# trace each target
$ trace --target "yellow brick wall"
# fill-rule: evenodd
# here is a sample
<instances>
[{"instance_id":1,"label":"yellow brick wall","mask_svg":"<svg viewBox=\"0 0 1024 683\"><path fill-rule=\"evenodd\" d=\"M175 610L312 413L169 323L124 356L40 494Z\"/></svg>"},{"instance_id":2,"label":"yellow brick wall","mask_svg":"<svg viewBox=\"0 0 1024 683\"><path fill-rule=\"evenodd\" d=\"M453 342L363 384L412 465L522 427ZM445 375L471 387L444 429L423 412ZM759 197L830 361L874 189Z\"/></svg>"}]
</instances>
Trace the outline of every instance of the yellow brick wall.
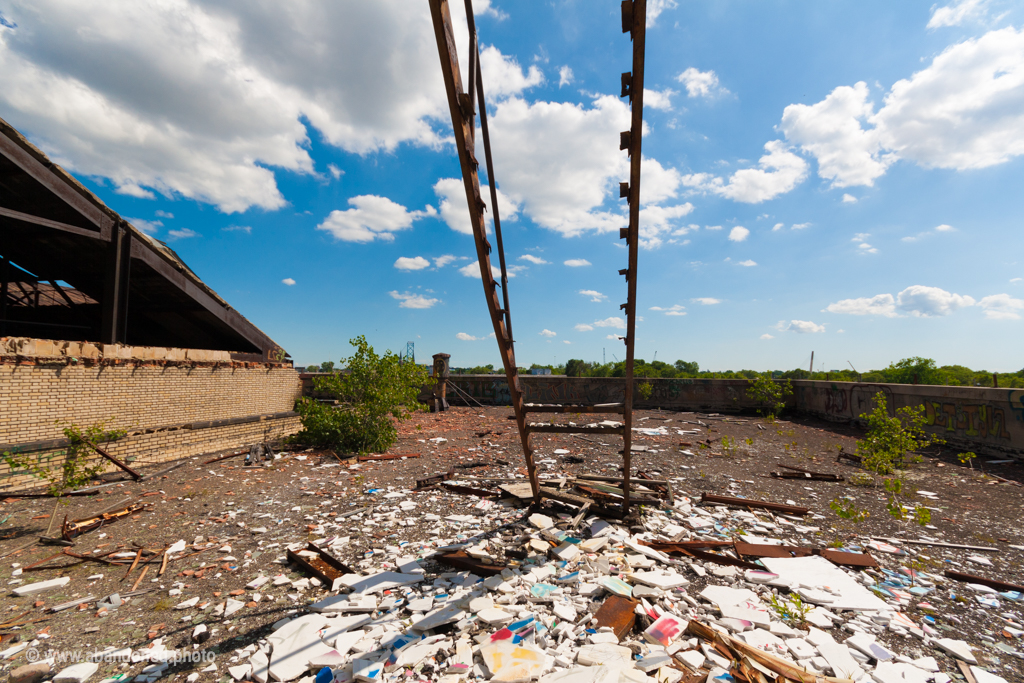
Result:
<instances>
[{"instance_id":1,"label":"yellow brick wall","mask_svg":"<svg viewBox=\"0 0 1024 683\"><path fill-rule=\"evenodd\" d=\"M272 441L297 432L301 426L298 417L286 417L242 424L191 430L179 429L131 436L104 446L105 450L113 456L123 461L132 459L130 465L134 468L141 468L145 475L146 466L197 455L204 455L232 449L240 449L251 443L264 440ZM5 462L0 461L0 495L22 489L32 489L47 485L46 481L21 472L12 472ZM41 464L59 467L63 449L28 454L29 458ZM105 464L104 472L119 472L118 468L94 453L90 453L87 462L89 466L99 463Z\"/></svg>"},{"instance_id":2,"label":"yellow brick wall","mask_svg":"<svg viewBox=\"0 0 1024 683\"><path fill-rule=\"evenodd\" d=\"M141 466L230 449L241 448L256 441L278 438L299 431L298 417L280 417L231 425L189 428L194 423L277 414L292 411L302 391L298 373L286 364L232 361L226 352L117 346L96 347L72 342L53 342L21 338L1 338L0 343L0 445L16 445L63 438L62 426L72 423L85 427L105 420L108 429L124 429L130 434L106 448L112 455ZM29 475L11 473L7 464L0 459L0 492L40 485L41 481ZM56 464L58 450L28 453L29 457Z\"/></svg>"},{"instance_id":3,"label":"yellow brick wall","mask_svg":"<svg viewBox=\"0 0 1024 683\"><path fill-rule=\"evenodd\" d=\"M200 364L159 366L139 364L117 366L54 364L20 364L0 363L0 444L24 443L63 437L61 423L73 422L85 426L110 419L109 428L133 430L288 411L292 410L300 392L299 376L293 368L270 365L225 364L211 367Z\"/></svg>"}]
</instances>

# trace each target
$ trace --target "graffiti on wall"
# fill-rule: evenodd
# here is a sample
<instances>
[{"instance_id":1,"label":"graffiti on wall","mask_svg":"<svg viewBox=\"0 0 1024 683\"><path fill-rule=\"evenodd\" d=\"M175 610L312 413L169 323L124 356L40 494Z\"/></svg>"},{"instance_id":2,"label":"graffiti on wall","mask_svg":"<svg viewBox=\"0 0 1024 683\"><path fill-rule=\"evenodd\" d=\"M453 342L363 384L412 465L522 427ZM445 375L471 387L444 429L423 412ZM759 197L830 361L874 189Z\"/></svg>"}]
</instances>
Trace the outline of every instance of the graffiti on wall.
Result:
<instances>
[{"instance_id":1,"label":"graffiti on wall","mask_svg":"<svg viewBox=\"0 0 1024 683\"><path fill-rule=\"evenodd\" d=\"M1006 414L1004 409L985 404L965 404L958 402L940 402L928 400L924 402L927 425L942 428L947 432L961 432L968 437L1011 439L1011 435L1006 427Z\"/></svg>"}]
</instances>

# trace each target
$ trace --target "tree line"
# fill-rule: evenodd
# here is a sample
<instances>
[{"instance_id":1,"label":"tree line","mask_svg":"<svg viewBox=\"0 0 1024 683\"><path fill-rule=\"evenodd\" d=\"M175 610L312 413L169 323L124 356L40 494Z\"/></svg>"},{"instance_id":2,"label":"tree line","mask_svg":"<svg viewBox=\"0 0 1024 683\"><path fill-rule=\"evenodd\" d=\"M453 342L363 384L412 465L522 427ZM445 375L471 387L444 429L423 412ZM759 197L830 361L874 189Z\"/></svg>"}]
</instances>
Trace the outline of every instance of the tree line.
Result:
<instances>
[{"instance_id":1,"label":"tree line","mask_svg":"<svg viewBox=\"0 0 1024 683\"><path fill-rule=\"evenodd\" d=\"M860 372L850 369L811 372L801 368L786 371L774 370L771 375L776 379L821 380L860 382L992 387L995 382L999 387L1024 388L1024 369L1013 373L996 373L986 370L974 370L962 365L950 365L938 366L934 358L910 357L891 363L883 369ZM671 364L656 360L649 363L642 359L634 359L634 376L640 378L754 379L764 373L748 369L719 371L700 370L698 362L678 360ZM527 368L520 368L520 374L527 374L534 369L549 369L553 375L564 375L576 377L624 377L626 364L622 361L611 363L588 362L580 359L571 359L561 365L542 365L534 364ZM488 365L451 369L452 374L504 374L501 366Z\"/></svg>"}]
</instances>

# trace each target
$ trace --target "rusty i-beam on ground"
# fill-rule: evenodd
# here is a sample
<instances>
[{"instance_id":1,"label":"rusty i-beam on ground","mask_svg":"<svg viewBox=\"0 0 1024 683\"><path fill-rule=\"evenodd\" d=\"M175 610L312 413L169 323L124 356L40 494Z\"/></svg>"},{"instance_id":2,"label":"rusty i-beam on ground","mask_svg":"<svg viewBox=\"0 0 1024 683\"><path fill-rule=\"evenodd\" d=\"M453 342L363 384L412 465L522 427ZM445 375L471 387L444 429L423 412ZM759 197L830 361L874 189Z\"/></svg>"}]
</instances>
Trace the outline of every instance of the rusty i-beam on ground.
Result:
<instances>
[{"instance_id":1,"label":"rusty i-beam on ground","mask_svg":"<svg viewBox=\"0 0 1024 683\"><path fill-rule=\"evenodd\" d=\"M621 75L622 97L629 97L632 109L630 130L620 134L620 148L630 156L630 176L628 182L620 183L620 197L628 200L628 227L620 229L620 237L628 242L628 268L618 271L627 281L627 302L621 305L626 314L624 403L588 407L587 412L623 414L623 428L590 429L568 425L530 425L525 416L530 412L569 412L558 406L534 406L524 403L514 354L507 277L490 146L482 75L480 71L478 43L471 0L464 0L469 32L468 93L464 87L459 65L448 0L429 0L432 18L460 162L485 297L505 371L534 499L539 502L544 492L539 485L530 437L533 432L621 433L623 437L624 481L623 486L623 511L627 513L630 503L631 443L639 222L646 0L624 0L621 4L622 32L629 33L633 44L632 70ZM487 238L484 211L488 208L480 191L475 123L479 104L481 134L490 189L491 210L500 266L501 282L495 280L490 259L491 245ZM500 301L497 292L499 286L503 291Z\"/></svg>"}]
</instances>

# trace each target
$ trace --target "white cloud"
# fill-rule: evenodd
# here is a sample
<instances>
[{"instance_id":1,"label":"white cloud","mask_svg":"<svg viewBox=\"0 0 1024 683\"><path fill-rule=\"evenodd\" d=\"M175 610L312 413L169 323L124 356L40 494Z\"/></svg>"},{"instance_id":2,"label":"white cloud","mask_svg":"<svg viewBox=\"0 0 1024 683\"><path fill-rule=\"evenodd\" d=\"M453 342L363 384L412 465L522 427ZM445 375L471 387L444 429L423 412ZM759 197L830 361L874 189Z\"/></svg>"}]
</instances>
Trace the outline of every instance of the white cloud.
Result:
<instances>
[{"instance_id":1,"label":"white cloud","mask_svg":"<svg viewBox=\"0 0 1024 683\"><path fill-rule=\"evenodd\" d=\"M606 334L606 339L613 340L621 340L621 336L614 334L608 334L607 336Z\"/></svg>"},{"instance_id":2,"label":"white cloud","mask_svg":"<svg viewBox=\"0 0 1024 683\"><path fill-rule=\"evenodd\" d=\"M610 327L618 329L626 329L625 320L619 317L612 316L603 320L596 321L592 323L594 327Z\"/></svg>"},{"instance_id":3,"label":"white cloud","mask_svg":"<svg viewBox=\"0 0 1024 683\"><path fill-rule=\"evenodd\" d=\"M564 261L564 265L570 267L583 267L592 265L588 260L584 259L571 259Z\"/></svg>"},{"instance_id":4,"label":"white cloud","mask_svg":"<svg viewBox=\"0 0 1024 683\"><path fill-rule=\"evenodd\" d=\"M842 203L855 203L859 200L855 197L845 192L842 196Z\"/></svg>"},{"instance_id":5,"label":"white cloud","mask_svg":"<svg viewBox=\"0 0 1024 683\"><path fill-rule=\"evenodd\" d=\"M858 233L850 240L853 242L858 244L858 253L865 254L874 254L878 253L878 249L866 242L866 238L871 235L868 233Z\"/></svg>"},{"instance_id":6,"label":"white cloud","mask_svg":"<svg viewBox=\"0 0 1024 683\"><path fill-rule=\"evenodd\" d=\"M241 232L247 234L251 234L252 230L251 226L235 225L232 225L222 228L222 231L227 232Z\"/></svg>"},{"instance_id":7,"label":"white cloud","mask_svg":"<svg viewBox=\"0 0 1024 683\"><path fill-rule=\"evenodd\" d=\"M984 310L985 318L1003 320L1017 320L1021 318L1021 312L1024 311L1024 300L1012 297L1004 293L983 297L977 304Z\"/></svg>"},{"instance_id":8,"label":"white cloud","mask_svg":"<svg viewBox=\"0 0 1024 683\"><path fill-rule=\"evenodd\" d=\"M1024 31L1011 26L951 45L933 59L927 67L894 84L884 98L884 105L875 113L866 83L837 87L822 101L814 105L789 105L783 114L781 128L788 139L818 159L820 176L831 180L833 187L871 185L897 158L913 162L924 168L967 170L998 165L1024 153Z\"/></svg>"},{"instance_id":9,"label":"white cloud","mask_svg":"<svg viewBox=\"0 0 1024 683\"><path fill-rule=\"evenodd\" d=\"M184 239L198 236L200 234L188 228L183 228L181 229L176 229L168 231L169 239L172 240Z\"/></svg>"},{"instance_id":10,"label":"white cloud","mask_svg":"<svg viewBox=\"0 0 1024 683\"><path fill-rule=\"evenodd\" d=\"M668 233L677 236L686 234L690 229L686 227L680 228L673 222L692 212L694 207L691 203L687 202L679 205L669 206L650 205L641 209L639 219L639 240L638 245L643 248L652 249L660 247L663 243L663 237ZM645 183L648 176L645 175Z\"/></svg>"},{"instance_id":11,"label":"white cloud","mask_svg":"<svg viewBox=\"0 0 1024 683\"><path fill-rule=\"evenodd\" d=\"M456 334L456 338L463 341L475 341L480 340L486 337L476 337L463 332L459 332Z\"/></svg>"},{"instance_id":12,"label":"white cloud","mask_svg":"<svg viewBox=\"0 0 1024 683\"><path fill-rule=\"evenodd\" d=\"M832 313L856 315L880 315L886 317L897 317L895 306L895 298L890 294L882 294L872 297L865 297L850 299L845 299L828 305L825 310Z\"/></svg>"},{"instance_id":13,"label":"white cloud","mask_svg":"<svg viewBox=\"0 0 1024 683\"><path fill-rule=\"evenodd\" d=\"M467 277L480 279L480 267L478 262L474 261L458 269L458 272ZM506 272L509 279L516 277L517 273L525 269L525 266L510 266L506 265ZM500 282L501 276L501 272L500 267L493 264L491 266L492 275L495 280Z\"/></svg>"},{"instance_id":14,"label":"white cloud","mask_svg":"<svg viewBox=\"0 0 1024 683\"><path fill-rule=\"evenodd\" d=\"M651 307L650 310L662 312L667 316L682 316L686 315L685 308L684 306L677 304L668 308L658 307Z\"/></svg>"},{"instance_id":15,"label":"white cloud","mask_svg":"<svg viewBox=\"0 0 1024 683\"><path fill-rule=\"evenodd\" d=\"M563 87L563 86L572 84L574 80L574 74L572 68L567 65L565 65L559 68L559 88Z\"/></svg>"},{"instance_id":16,"label":"white cloud","mask_svg":"<svg viewBox=\"0 0 1024 683\"><path fill-rule=\"evenodd\" d=\"M335 164L329 162L328 166L328 170L331 175L335 180L340 179L345 172Z\"/></svg>"},{"instance_id":17,"label":"white cloud","mask_svg":"<svg viewBox=\"0 0 1024 683\"><path fill-rule=\"evenodd\" d=\"M951 293L940 288L918 285L914 285L904 289L895 296L887 293L869 297L842 300L828 305L824 311L834 313L856 315L877 315L890 318L906 316L919 317L934 317L948 315L958 309L975 305L975 300L969 296Z\"/></svg>"},{"instance_id":18,"label":"white cloud","mask_svg":"<svg viewBox=\"0 0 1024 683\"><path fill-rule=\"evenodd\" d=\"M684 85L690 98L700 97L707 98L728 94L728 90L720 86L718 77L712 69L704 73L694 67L690 67L678 75L677 80Z\"/></svg>"},{"instance_id":19,"label":"white cloud","mask_svg":"<svg viewBox=\"0 0 1024 683\"><path fill-rule=\"evenodd\" d=\"M779 222L781 223L777 223L773 226L772 231L779 231L784 227L784 223Z\"/></svg>"},{"instance_id":20,"label":"white cloud","mask_svg":"<svg viewBox=\"0 0 1024 683\"><path fill-rule=\"evenodd\" d=\"M422 256L417 256L415 257L399 257L394 264L395 269L411 271L421 270L430 267L430 261Z\"/></svg>"},{"instance_id":21,"label":"white cloud","mask_svg":"<svg viewBox=\"0 0 1024 683\"><path fill-rule=\"evenodd\" d=\"M1015 278L1010 279L1010 282L1013 283L1021 282L1024 278L1017 277Z\"/></svg>"},{"instance_id":22,"label":"white cloud","mask_svg":"<svg viewBox=\"0 0 1024 683\"><path fill-rule=\"evenodd\" d=\"M677 7L677 0L650 0L646 6L647 10L646 19L646 27L650 28L654 26L660 14L669 9L673 9Z\"/></svg>"},{"instance_id":23,"label":"white cloud","mask_svg":"<svg viewBox=\"0 0 1024 683\"><path fill-rule=\"evenodd\" d=\"M742 261L738 262L737 265L748 267L753 267L758 265L754 260L749 259Z\"/></svg>"},{"instance_id":24,"label":"white cloud","mask_svg":"<svg viewBox=\"0 0 1024 683\"><path fill-rule=\"evenodd\" d=\"M550 338L557 336L556 332L549 330L545 328L538 334L545 337Z\"/></svg>"},{"instance_id":25,"label":"white cloud","mask_svg":"<svg viewBox=\"0 0 1024 683\"><path fill-rule=\"evenodd\" d=\"M856 185L872 186L876 178L883 175L896 158L893 154L882 154L878 130L874 129L863 130L861 122L873 116L873 105L867 101L869 93L866 83L860 82L853 86L838 86L823 100L814 105L794 104L785 107L780 128L790 142L797 144L817 159L819 176L832 181L832 187L846 187Z\"/></svg>"},{"instance_id":26,"label":"white cloud","mask_svg":"<svg viewBox=\"0 0 1024 683\"><path fill-rule=\"evenodd\" d=\"M568 340L562 340L564 344L571 344L572 342Z\"/></svg>"},{"instance_id":27,"label":"white cloud","mask_svg":"<svg viewBox=\"0 0 1024 683\"><path fill-rule=\"evenodd\" d=\"M489 16L500 21L502 21L508 18L507 14L491 4L491 0L476 0L473 7L475 17L476 16Z\"/></svg>"},{"instance_id":28,"label":"white cloud","mask_svg":"<svg viewBox=\"0 0 1024 683\"><path fill-rule=\"evenodd\" d=\"M813 224L809 222L804 222L806 223L793 224L791 227L792 230L801 230L811 226Z\"/></svg>"},{"instance_id":29,"label":"white cloud","mask_svg":"<svg viewBox=\"0 0 1024 683\"><path fill-rule=\"evenodd\" d=\"M943 27L949 27L961 25L970 19L982 16L987 8L988 0L958 0L960 1L946 6L934 8L932 15L926 27L932 29Z\"/></svg>"},{"instance_id":30,"label":"white cloud","mask_svg":"<svg viewBox=\"0 0 1024 683\"><path fill-rule=\"evenodd\" d=\"M435 209L429 205L422 211L409 211L403 206L385 197L374 195L360 195L349 199L348 203L354 207L345 211L333 210L324 221L318 225L317 229L331 233L335 239L351 242L366 243L379 239L383 241L394 241L394 232L411 228L414 221L424 217L437 215Z\"/></svg>"},{"instance_id":31,"label":"white cloud","mask_svg":"<svg viewBox=\"0 0 1024 683\"><path fill-rule=\"evenodd\" d=\"M705 226L705 230L712 231L718 231L723 229L724 228L720 225L717 225L713 226Z\"/></svg>"},{"instance_id":32,"label":"white cloud","mask_svg":"<svg viewBox=\"0 0 1024 683\"><path fill-rule=\"evenodd\" d=\"M157 210L153 213L157 216L162 218L173 219L175 214L161 210Z\"/></svg>"},{"instance_id":33,"label":"white cloud","mask_svg":"<svg viewBox=\"0 0 1024 683\"><path fill-rule=\"evenodd\" d=\"M677 92L667 88L661 91L651 90L644 88L644 107L656 110L665 111L672 111L671 97Z\"/></svg>"},{"instance_id":34,"label":"white cloud","mask_svg":"<svg viewBox=\"0 0 1024 683\"><path fill-rule=\"evenodd\" d=\"M728 237L729 241L740 242L745 241L751 232L743 226L736 226L731 229Z\"/></svg>"},{"instance_id":35,"label":"white cloud","mask_svg":"<svg viewBox=\"0 0 1024 683\"><path fill-rule=\"evenodd\" d=\"M908 236L901 238L901 241L906 242L915 242L934 235L940 233L955 232L956 230L952 226L945 224L937 225L932 231L924 231L912 236Z\"/></svg>"},{"instance_id":36,"label":"white cloud","mask_svg":"<svg viewBox=\"0 0 1024 683\"><path fill-rule=\"evenodd\" d=\"M453 255L449 254L445 254L434 259L434 264L436 268L441 268L458 259Z\"/></svg>"},{"instance_id":37,"label":"white cloud","mask_svg":"<svg viewBox=\"0 0 1024 683\"><path fill-rule=\"evenodd\" d=\"M440 200L439 215L452 230L467 235L473 234L471 225L463 180L458 178L441 178L434 184L433 189ZM497 193L501 221L515 221L520 207L499 189ZM481 195L488 207L484 214L486 228L489 235L493 228L492 210L490 206L490 189L488 185L480 184Z\"/></svg>"},{"instance_id":38,"label":"white cloud","mask_svg":"<svg viewBox=\"0 0 1024 683\"><path fill-rule=\"evenodd\" d=\"M524 90L542 84L545 80L542 71L535 65L531 65L525 74L515 58L504 56L494 45L483 48L480 54L480 65L485 86L485 93L489 99L518 94Z\"/></svg>"},{"instance_id":39,"label":"white cloud","mask_svg":"<svg viewBox=\"0 0 1024 683\"><path fill-rule=\"evenodd\" d=\"M395 291L388 292L391 297L401 302L399 307L414 309L429 309L441 301L436 298L429 298L419 294L412 294L408 292L402 293Z\"/></svg>"},{"instance_id":40,"label":"white cloud","mask_svg":"<svg viewBox=\"0 0 1024 683\"><path fill-rule=\"evenodd\" d=\"M699 303L703 305L715 305L721 303L721 300L713 298L707 297L703 297L699 298L694 298L690 300L695 303Z\"/></svg>"},{"instance_id":41,"label":"white cloud","mask_svg":"<svg viewBox=\"0 0 1024 683\"><path fill-rule=\"evenodd\" d=\"M822 333L826 331L824 325L818 325L810 321L791 320L785 330L803 334L808 333Z\"/></svg>"},{"instance_id":42,"label":"white cloud","mask_svg":"<svg viewBox=\"0 0 1024 683\"><path fill-rule=\"evenodd\" d=\"M136 218L127 218L126 220L134 226L143 232L151 235L157 233L160 227L164 225L162 221L158 220L151 220Z\"/></svg>"},{"instance_id":43,"label":"white cloud","mask_svg":"<svg viewBox=\"0 0 1024 683\"><path fill-rule=\"evenodd\" d=\"M790 191L806 178L808 165L802 158L790 151L782 141L776 140L765 144L766 154L759 159L759 168L742 169L734 173L726 183L722 178L704 173L691 174L682 177L683 184L705 192L711 192L742 203L760 203Z\"/></svg>"},{"instance_id":44,"label":"white cloud","mask_svg":"<svg viewBox=\"0 0 1024 683\"><path fill-rule=\"evenodd\" d=\"M591 331L595 328L591 325L581 323L576 325L574 329L577 331L585 332L586 331Z\"/></svg>"},{"instance_id":45,"label":"white cloud","mask_svg":"<svg viewBox=\"0 0 1024 683\"><path fill-rule=\"evenodd\" d=\"M897 308L902 312L915 317L931 317L947 315L960 308L975 305L975 300L971 297L951 293L939 288L919 285L913 285L900 292L897 296Z\"/></svg>"},{"instance_id":46,"label":"white cloud","mask_svg":"<svg viewBox=\"0 0 1024 683\"><path fill-rule=\"evenodd\" d=\"M617 194L618 182L628 176L628 158L618 148L619 132L630 127L630 109L615 96L599 96L588 106L564 102L528 102L516 96L496 103L489 121L494 157L501 160L501 188L539 226L572 237L589 231L610 232L626 226L626 218L618 211L605 211L600 208L613 191Z\"/></svg>"},{"instance_id":47,"label":"white cloud","mask_svg":"<svg viewBox=\"0 0 1024 683\"><path fill-rule=\"evenodd\" d=\"M548 264L549 262L539 257L533 255L525 254L518 257L520 261L521 260L527 261L533 264L537 265L541 265Z\"/></svg>"},{"instance_id":48,"label":"white cloud","mask_svg":"<svg viewBox=\"0 0 1024 683\"><path fill-rule=\"evenodd\" d=\"M88 8L56 0L13 0L3 10L20 28L0 31L0 107L8 121L31 136L69 170L110 179L118 192L150 198L154 192L210 203L229 213L256 207L271 210L286 205L274 177L274 169L313 175L305 120L330 144L356 154L395 149L401 142L436 146L440 141L430 120L448 117L428 6L403 0L379 0L371 3L294 0L283 15L278 4L230 1L210 6L184 0L154 3L113 0ZM457 34L465 34L465 20L455 18Z\"/></svg>"},{"instance_id":49,"label":"white cloud","mask_svg":"<svg viewBox=\"0 0 1024 683\"><path fill-rule=\"evenodd\" d=\"M593 290L581 290L577 293L586 296L590 298L592 302L601 302L607 299L607 296L597 291Z\"/></svg>"},{"instance_id":50,"label":"white cloud","mask_svg":"<svg viewBox=\"0 0 1024 683\"><path fill-rule=\"evenodd\" d=\"M775 339L774 338L774 336L770 334L766 333L762 335L761 334L760 339L765 340Z\"/></svg>"},{"instance_id":51,"label":"white cloud","mask_svg":"<svg viewBox=\"0 0 1024 683\"><path fill-rule=\"evenodd\" d=\"M286 285L288 286L292 286L296 284L296 281L292 278L284 278L281 282Z\"/></svg>"}]
</instances>

